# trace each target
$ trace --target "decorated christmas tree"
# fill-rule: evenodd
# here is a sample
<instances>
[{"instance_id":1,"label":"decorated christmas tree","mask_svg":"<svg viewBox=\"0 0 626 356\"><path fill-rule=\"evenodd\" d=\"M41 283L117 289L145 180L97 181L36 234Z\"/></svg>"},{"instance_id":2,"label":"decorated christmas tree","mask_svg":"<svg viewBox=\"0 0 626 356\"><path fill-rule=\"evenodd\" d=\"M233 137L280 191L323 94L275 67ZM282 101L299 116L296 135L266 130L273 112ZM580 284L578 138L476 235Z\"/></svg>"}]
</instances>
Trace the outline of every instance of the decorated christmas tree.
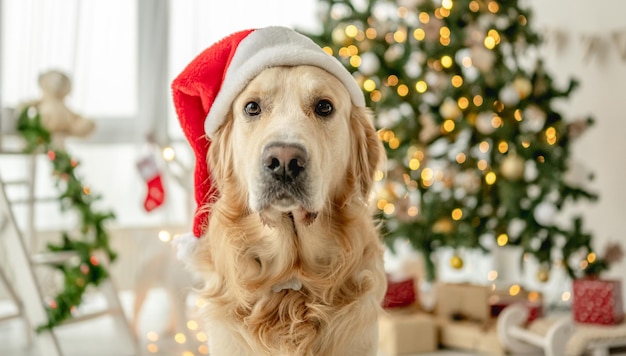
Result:
<instances>
[{"instance_id":1,"label":"decorated christmas tree","mask_svg":"<svg viewBox=\"0 0 626 356\"><path fill-rule=\"evenodd\" d=\"M478 248L489 251L498 246L512 245L522 247L526 256L535 256L540 266L539 280L548 279L550 266L563 265L572 277L596 270L603 265L592 250L591 235L584 231L581 217L556 220L566 203L580 199L594 200L596 196L567 176L570 160L570 145L592 122L591 118L581 119L563 117L554 104L558 100L567 98L577 85L573 79L565 88L558 88L542 65L538 49L541 38L531 25L531 13L516 1L473 0L321 0L323 32L312 36L328 53L338 58L353 74L362 87L369 104L376 112L376 123L388 154L387 171L381 178L377 206L384 221L385 240L391 247L395 239L407 239L413 248L424 253L430 279L434 277L433 252L440 248ZM449 262L455 268L462 268L463 258L456 253Z\"/></svg>"}]
</instances>

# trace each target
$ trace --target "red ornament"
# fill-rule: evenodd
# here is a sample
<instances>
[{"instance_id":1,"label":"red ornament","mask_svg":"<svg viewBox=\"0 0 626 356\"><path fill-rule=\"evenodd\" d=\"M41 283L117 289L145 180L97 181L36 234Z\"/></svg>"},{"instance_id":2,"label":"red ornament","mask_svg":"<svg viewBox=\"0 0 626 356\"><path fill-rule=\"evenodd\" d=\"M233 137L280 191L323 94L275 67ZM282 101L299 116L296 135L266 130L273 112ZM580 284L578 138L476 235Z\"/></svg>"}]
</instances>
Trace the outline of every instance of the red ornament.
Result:
<instances>
[{"instance_id":1,"label":"red ornament","mask_svg":"<svg viewBox=\"0 0 626 356\"><path fill-rule=\"evenodd\" d=\"M618 324L624 320L624 311L622 303L622 286L620 280L606 280L586 278L573 280L573 314L575 322L584 323L609 325Z\"/></svg>"},{"instance_id":2,"label":"red ornament","mask_svg":"<svg viewBox=\"0 0 626 356\"><path fill-rule=\"evenodd\" d=\"M70 164L73 168L77 167L78 163L79 162L74 159L72 159L70 160Z\"/></svg>"},{"instance_id":3,"label":"red ornament","mask_svg":"<svg viewBox=\"0 0 626 356\"><path fill-rule=\"evenodd\" d=\"M92 255L90 258L90 263L94 266L98 266L99 262L96 256Z\"/></svg>"},{"instance_id":4,"label":"red ornament","mask_svg":"<svg viewBox=\"0 0 626 356\"><path fill-rule=\"evenodd\" d=\"M54 151L50 150L47 153L48 158L52 161L54 161L56 157L56 155Z\"/></svg>"}]
</instances>

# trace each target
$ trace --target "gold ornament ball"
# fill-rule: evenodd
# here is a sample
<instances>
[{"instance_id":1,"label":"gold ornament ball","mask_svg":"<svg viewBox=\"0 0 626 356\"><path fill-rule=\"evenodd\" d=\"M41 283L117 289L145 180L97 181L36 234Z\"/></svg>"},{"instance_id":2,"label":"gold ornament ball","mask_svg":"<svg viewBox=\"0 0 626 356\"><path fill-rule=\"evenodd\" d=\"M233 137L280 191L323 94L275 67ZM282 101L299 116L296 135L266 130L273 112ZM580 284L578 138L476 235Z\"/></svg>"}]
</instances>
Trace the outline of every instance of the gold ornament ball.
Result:
<instances>
[{"instance_id":1,"label":"gold ornament ball","mask_svg":"<svg viewBox=\"0 0 626 356\"><path fill-rule=\"evenodd\" d=\"M450 260L450 266L455 269L460 269L463 267L464 263L463 259L459 256L458 255L454 255Z\"/></svg>"},{"instance_id":2,"label":"gold ornament ball","mask_svg":"<svg viewBox=\"0 0 626 356\"><path fill-rule=\"evenodd\" d=\"M500 168L501 175L506 178L512 180L518 180L524 177L525 162L524 159L514 154L510 154L503 158Z\"/></svg>"},{"instance_id":3,"label":"gold ornament ball","mask_svg":"<svg viewBox=\"0 0 626 356\"><path fill-rule=\"evenodd\" d=\"M542 269L539 269L536 275L537 280L543 283L547 282L549 280L550 274L549 270L545 268L540 268Z\"/></svg>"}]
</instances>

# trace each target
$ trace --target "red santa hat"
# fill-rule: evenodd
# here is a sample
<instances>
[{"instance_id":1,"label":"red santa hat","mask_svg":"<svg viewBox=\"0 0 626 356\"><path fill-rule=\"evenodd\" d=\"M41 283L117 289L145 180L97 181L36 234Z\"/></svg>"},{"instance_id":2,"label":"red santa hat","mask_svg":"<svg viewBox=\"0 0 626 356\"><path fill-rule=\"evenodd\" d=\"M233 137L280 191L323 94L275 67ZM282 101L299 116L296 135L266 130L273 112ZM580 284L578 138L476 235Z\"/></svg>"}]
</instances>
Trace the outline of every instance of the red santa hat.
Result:
<instances>
[{"instance_id":1,"label":"red santa hat","mask_svg":"<svg viewBox=\"0 0 626 356\"><path fill-rule=\"evenodd\" d=\"M224 38L204 51L193 60L172 83L173 98L177 114L183 130L195 154L196 162L194 181L197 207L194 219L193 231L194 237L200 237L205 231L208 221L207 204L219 194L212 183L207 164L207 153L214 134L224 122L234 100L254 77L267 68L279 66L311 65L325 70L339 79L349 92L353 105L361 107L366 106L362 91L351 75L336 58L329 55L310 39L290 29L283 27L269 27L258 29L241 31Z\"/></svg>"}]
</instances>

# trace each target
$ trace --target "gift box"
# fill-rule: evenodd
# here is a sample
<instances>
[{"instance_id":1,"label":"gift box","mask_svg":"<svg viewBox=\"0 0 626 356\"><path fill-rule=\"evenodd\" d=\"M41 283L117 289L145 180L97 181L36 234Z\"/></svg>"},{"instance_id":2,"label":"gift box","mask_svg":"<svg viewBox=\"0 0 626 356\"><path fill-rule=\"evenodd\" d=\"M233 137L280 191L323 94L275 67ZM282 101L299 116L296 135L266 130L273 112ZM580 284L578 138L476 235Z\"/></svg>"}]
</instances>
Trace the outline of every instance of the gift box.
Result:
<instances>
[{"instance_id":1,"label":"gift box","mask_svg":"<svg viewBox=\"0 0 626 356\"><path fill-rule=\"evenodd\" d=\"M453 320L464 320L480 322L486 322L491 318L488 300L490 293L490 287L479 285L465 284L439 283L436 288L436 293L437 303L435 308L435 312L438 317Z\"/></svg>"},{"instance_id":2,"label":"gift box","mask_svg":"<svg viewBox=\"0 0 626 356\"><path fill-rule=\"evenodd\" d=\"M543 303L541 294L537 292L530 292L523 290L521 290L513 296L509 290L496 290L489 296L490 313L492 317L497 317L502 311L506 307L513 304L520 304L525 306L528 310L528 316L527 323L535 320L543 315Z\"/></svg>"},{"instance_id":3,"label":"gift box","mask_svg":"<svg viewBox=\"0 0 626 356\"><path fill-rule=\"evenodd\" d=\"M387 278L387 290L383 302L383 308L392 308L411 306L416 300L415 284L413 278L395 279L388 275Z\"/></svg>"},{"instance_id":4,"label":"gift box","mask_svg":"<svg viewBox=\"0 0 626 356\"><path fill-rule=\"evenodd\" d=\"M379 354L387 356L413 354L427 352L432 352L436 350L438 346L436 323L431 315L421 312L415 307L409 307L407 308L397 308L391 309L379 317Z\"/></svg>"},{"instance_id":5,"label":"gift box","mask_svg":"<svg viewBox=\"0 0 626 356\"><path fill-rule=\"evenodd\" d=\"M624 319L624 312L622 302L622 290L621 281L617 280L608 280L584 278L573 281L573 303L572 308L575 322L584 323L609 325L621 323Z\"/></svg>"}]
</instances>

